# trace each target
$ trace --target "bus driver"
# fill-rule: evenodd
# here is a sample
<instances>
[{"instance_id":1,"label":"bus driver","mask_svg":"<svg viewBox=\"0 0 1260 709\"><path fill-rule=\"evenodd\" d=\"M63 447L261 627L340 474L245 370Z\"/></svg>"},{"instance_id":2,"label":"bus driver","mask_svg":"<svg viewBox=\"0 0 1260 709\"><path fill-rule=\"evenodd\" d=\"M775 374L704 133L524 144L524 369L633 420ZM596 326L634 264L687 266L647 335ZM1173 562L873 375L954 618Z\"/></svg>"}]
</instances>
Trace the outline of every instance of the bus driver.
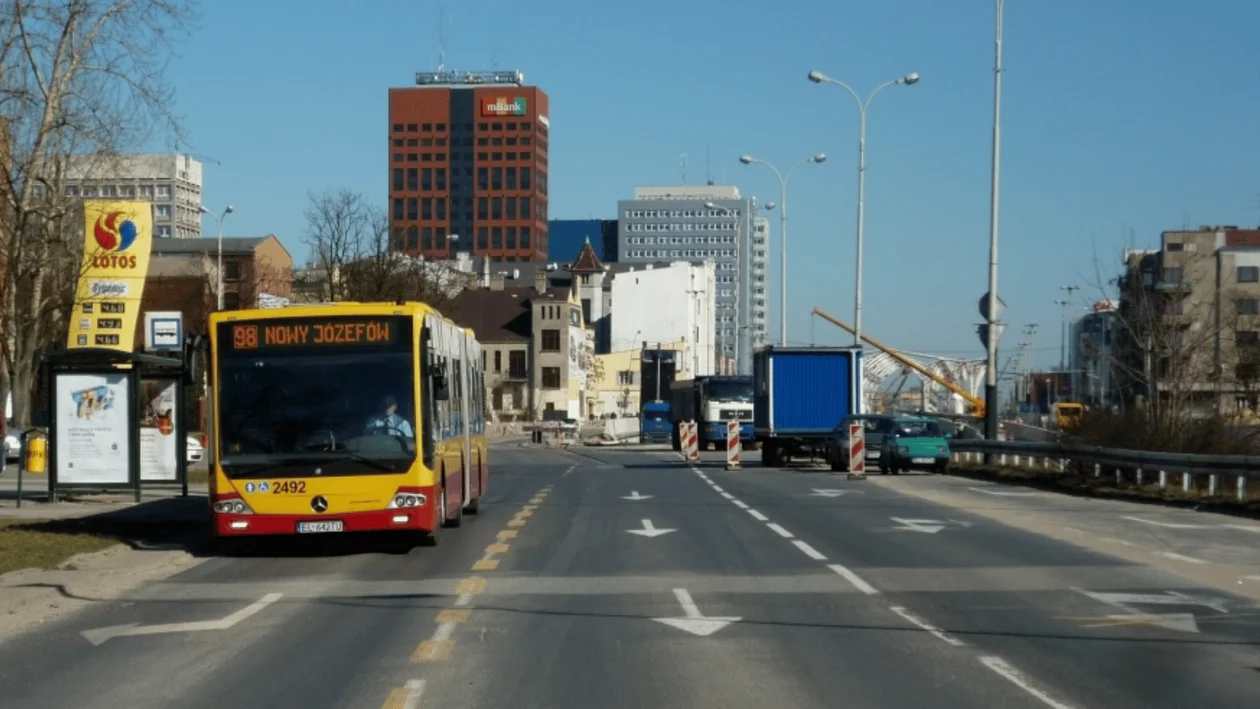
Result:
<instances>
[{"instance_id":1,"label":"bus driver","mask_svg":"<svg viewBox=\"0 0 1260 709\"><path fill-rule=\"evenodd\" d=\"M383 413L373 416L368 422L365 428L365 435L388 435L399 436L409 439L414 439L414 432L410 423L403 417L397 414L398 403L393 396L387 396L382 400L381 409Z\"/></svg>"}]
</instances>

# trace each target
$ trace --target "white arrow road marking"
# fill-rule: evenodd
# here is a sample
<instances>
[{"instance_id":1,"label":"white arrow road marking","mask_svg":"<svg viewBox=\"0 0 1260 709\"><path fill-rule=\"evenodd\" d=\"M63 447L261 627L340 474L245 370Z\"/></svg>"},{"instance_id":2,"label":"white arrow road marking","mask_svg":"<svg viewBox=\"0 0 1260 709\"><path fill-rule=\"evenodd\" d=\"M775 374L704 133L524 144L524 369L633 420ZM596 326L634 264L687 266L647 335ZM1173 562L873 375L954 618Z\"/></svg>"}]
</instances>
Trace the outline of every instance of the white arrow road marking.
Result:
<instances>
[{"instance_id":1,"label":"white arrow road marking","mask_svg":"<svg viewBox=\"0 0 1260 709\"><path fill-rule=\"evenodd\" d=\"M1089 592L1079 588L1075 590L1099 602L1125 612L1125 615L1111 615L1106 618L1119 623L1148 624L1172 630L1195 633L1199 632L1194 615L1186 613L1158 614L1144 613L1133 608L1131 604L1203 606L1224 614L1229 612L1222 599L1215 599L1170 591L1159 594L1113 593Z\"/></svg>"},{"instance_id":2,"label":"white arrow road marking","mask_svg":"<svg viewBox=\"0 0 1260 709\"><path fill-rule=\"evenodd\" d=\"M674 593L683 610L685 618L654 618L653 620L703 637L711 635L719 631L728 625L740 621L743 617L704 617L686 589L676 588Z\"/></svg>"},{"instance_id":3,"label":"white arrow road marking","mask_svg":"<svg viewBox=\"0 0 1260 709\"><path fill-rule=\"evenodd\" d=\"M831 498L838 497L853 491L834 489L813 489L813 495L809 496L817 496Z\"/></svg>"},{"instance_id":4,"label":"white arrow road marking","mask_svg":"<svg viewBox=\"0 0 1260 709\"><path fill-rule=\"evenodd\" d=\"M623 496L622 499L634 501L638 501L643 500L650 499L654 496L648 495L641 495L637 490L632 492L629 496Z\"/></svg>"},{"instance_id":5,"label":"white arrow road marking","mask_svg":"<svg viewBox=\"0 0 1260 709\"><path fill-rule=\"evenodd\" d=\"M1200 633L1194 614L1186 613L1158 614L1122 614L1105 616L1111 622L1096 623L1085 627L1113 627L1127 625L1152 625L1168 629L1192 633Z\"/></svg>"},{"instance_id":6,"label":"white arrow road marking","mask_svg":"<svg viewBox=\"0 0 1260 709\"><path fill-rule=\"evenodd\" d=\"M1128 520L1150 525L1175 529L1210 529L1210 525L1171 523L1145 519L1131 516L1123 516L1122 519Z\"/></svg>"},{"instance_id":7,"label":"white arrow road marking","mask_svg":"<svg viewBox=\"0 0 1260 709\"><path fill-rule=\"evenodd\" d=\"M947 525L944 522L936 520L915 520L892 517L890 517L891 520L900 524L901 526L894 528L932 534L939 532Z\"/></svg>"},{"instance_id":8,"label":"white arrow road marking","mask_svg":"<svg viewBox=\"0 0 1260 709\"><path fill-rule=\"evenodd\" d=\"M643 529L639 529L625 530L628 532L650 538L656 537L676 531L675 529L659 529L655 527L649 519L642 519Z\"/></svg>"},{"instance_id":9,"label":"white arrow road marking","mask_svg":"<svg viewBox=\"0 0 1260 709\"><path fill-rule=\"evenodd\" d=\"M971 487L967 489L982 493L997 496L1034 496L1039 494L1038 492L1028 491L1006 491L992 490L976 487Z\"/></svg>"},{"instance_id":10,"label":"white arrow road marking","mask_svg":"<svg viewBox=\"0 0 1260 709\"><path fill-rule=\"evenodd\" d=\"M164 624L144 626L134 623L88 630L80 633L92 644L98 646L112 638L118 637L228 629L245 619L259 612L282 597L282 593L270 593L251 605L219 620Z\"/></svg>"}]
</instances>

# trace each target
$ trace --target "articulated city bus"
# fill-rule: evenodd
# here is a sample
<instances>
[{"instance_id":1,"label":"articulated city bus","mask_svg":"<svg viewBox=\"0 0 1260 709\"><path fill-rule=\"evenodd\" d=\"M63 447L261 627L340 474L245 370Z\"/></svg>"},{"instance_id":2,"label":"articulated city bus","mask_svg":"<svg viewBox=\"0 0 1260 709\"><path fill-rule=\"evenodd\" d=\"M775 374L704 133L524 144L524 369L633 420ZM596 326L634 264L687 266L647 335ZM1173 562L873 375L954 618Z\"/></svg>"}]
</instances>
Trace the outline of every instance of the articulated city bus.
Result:
<instances>
[{"instance_id":1,"label":"articulated city bus","mask_svg":"<svg viewBox=\"0 0 1260 709\"><path fill-rule=\"evenodd\" d=\"M485 431L482 347L472 334L424 304L343 303L212 313L210 320L210 496L215 535L282 535L404 529L420 534L424 542L436 545L442 526L458 527L464 513L476 514L488 484L488 454Z\"/></svg>"}]
</instances>

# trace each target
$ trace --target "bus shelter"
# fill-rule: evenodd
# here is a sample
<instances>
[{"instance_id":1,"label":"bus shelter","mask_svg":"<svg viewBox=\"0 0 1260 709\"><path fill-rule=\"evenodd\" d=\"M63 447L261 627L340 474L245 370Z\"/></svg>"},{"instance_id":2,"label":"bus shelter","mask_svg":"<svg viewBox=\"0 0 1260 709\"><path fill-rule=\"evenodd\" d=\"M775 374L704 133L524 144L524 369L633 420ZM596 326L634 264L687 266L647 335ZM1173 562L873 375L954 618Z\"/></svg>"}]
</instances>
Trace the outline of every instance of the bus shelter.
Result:
<instances>
[{"instance_id":1,"label":"bus shelter","mask_svg":"<svg viewBox=\"0 0 1260 709\"><path fill-rule=\"evenodd\" d=\"M69 349L46 354L41 362L47 384L49 420L47 463L50 502L55 502L61 492L78 491L109 492L132 491L138 503L144 488L180 487L183 495L188 495L186 395L186 384L194 377L186 346L183 356L171 357L99 348Z\"/></svg>"}]
</instances>

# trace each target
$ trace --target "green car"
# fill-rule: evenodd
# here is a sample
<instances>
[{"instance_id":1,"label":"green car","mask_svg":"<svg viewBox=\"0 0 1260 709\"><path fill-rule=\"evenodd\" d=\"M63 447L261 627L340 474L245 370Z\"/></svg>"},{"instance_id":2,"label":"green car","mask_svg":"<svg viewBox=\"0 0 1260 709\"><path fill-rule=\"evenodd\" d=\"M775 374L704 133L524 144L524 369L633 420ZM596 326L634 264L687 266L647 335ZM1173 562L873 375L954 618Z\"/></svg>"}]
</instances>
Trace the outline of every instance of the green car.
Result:
<instances>
[{"instance_id":1,"label":"green car","mask_svg":"<svg viewBox=\"0 0 1260 709\"><path fill-rule=\"evenodd\" d=\"M935 420L919 417L898 417L895 421L893 432L885 436L880 450L879 465L881 473L895 473L917 469L943 473L947 472L950 460L949 437Z\"/></svg>"}]
</instances>

